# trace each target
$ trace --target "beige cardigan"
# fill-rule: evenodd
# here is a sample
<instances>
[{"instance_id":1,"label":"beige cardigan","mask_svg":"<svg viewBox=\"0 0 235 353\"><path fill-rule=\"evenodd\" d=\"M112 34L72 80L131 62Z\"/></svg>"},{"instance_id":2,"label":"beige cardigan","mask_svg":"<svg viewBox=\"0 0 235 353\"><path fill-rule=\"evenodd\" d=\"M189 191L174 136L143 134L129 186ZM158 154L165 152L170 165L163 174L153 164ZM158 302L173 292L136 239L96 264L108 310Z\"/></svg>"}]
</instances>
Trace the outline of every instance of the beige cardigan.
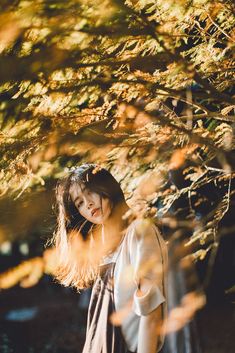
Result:
<instances>
[{"instance_id":1,"label":"beige cardigan","mask_svg":"<svg viewBox=\"0 0 235 353\"><path fill-rule=\"evenodd\" d=\"M163 303L162 315L165 320L167 311L166 288L166 276L168 256L167 255L167 247L165 242L159 232L158 228L151 221L137 219L130 224L121 243L114 253L104 258L103 265L112 262L116 262L114 273L114 298L116 313L112 318L113 322L121 324L121 329L128 348L132 352L137 351L138 337L138 332L141 315L147 315ZM146 279L152 284L147 292L142 296L137 296L138 285L141 279ZM164 341L164 336L159 337L158 351L161 349Z\"/></svg>"}]
</instances>

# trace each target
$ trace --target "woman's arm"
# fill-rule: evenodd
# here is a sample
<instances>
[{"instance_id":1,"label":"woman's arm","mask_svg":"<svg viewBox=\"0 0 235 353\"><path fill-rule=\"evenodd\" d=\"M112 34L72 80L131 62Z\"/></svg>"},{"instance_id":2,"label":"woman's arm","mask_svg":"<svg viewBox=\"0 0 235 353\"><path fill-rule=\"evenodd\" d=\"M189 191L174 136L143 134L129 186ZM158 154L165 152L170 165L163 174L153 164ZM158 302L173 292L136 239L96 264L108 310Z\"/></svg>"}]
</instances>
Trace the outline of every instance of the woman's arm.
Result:
<instances>
[{"instance_id":1,"label":"woman's arm","mask_svg":"<svg viewBox=\"0 0 235 353\"><path fill-rule=\"evenodd\" d=\"M147 315L142 315L140 318L140 323L138 335L138 340L137 353L156 353L158 344L158 334L162 319L162 309L161 305ZM148 292L150 284L145 281L144 283L142 282L141 286L137 293L137 297L142 297Z\"/></svg>"},{"instance_id":2,"label":"woman's arm","mask_svg":"<svg viewBox=\"0 0 235 353\"><path fill-rule=\"evenodd\" d=\"M164 286L167 257L166 249L166 245L161 236L157 228L149 222L145 221L141 221L137 223L135 230L135 242L132 247L132 252L131 261L134 268L135 280L137 287L134 296L133 308L135 313L140 317L140 323L138 335L138 342L137 353L156 353L158 348L162 346L164 338L162 334L160 333L162 324L165 319L166 300Z\"/></svg>"},{"instance_id":3,"label":"woman's arm","mask_svg":"<svg viewBox=\"0 0 235 353\"><path fill-rule=\"evenodd\" d=\"M137 353L155 353L157 352L158 340L158 332L159 324L161 321L161 315L162 315L161 311L162 309L160 305L159 307L146 316L141 316L139 329L138 340Z\"/></svg>"}]
</instances>

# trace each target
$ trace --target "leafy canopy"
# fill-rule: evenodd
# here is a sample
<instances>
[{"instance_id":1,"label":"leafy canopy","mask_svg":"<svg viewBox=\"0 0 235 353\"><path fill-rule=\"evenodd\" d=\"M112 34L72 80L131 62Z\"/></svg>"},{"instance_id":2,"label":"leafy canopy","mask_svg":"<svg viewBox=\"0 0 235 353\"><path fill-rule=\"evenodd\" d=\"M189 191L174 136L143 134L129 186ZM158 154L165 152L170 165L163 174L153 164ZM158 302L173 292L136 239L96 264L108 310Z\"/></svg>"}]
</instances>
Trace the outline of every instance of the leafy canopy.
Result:
<instances>
[{"instance_id":1,"label":"leafy canopy","mask_svg":"<svg viewBox=\"0 0 235 353\"><path fill-rule=\"evenodd\" d=\"M84 161L95 162L110 168L122 184L130 203L137 206L137 213L157 215L167 215L175 201L183 197L189 199L188 223L185 228L192 230L189 244L199 243L199 252L194 252L194 258L203 258L213 246L217 247L216 231L219 223L228 209L233 182L235 103L233 88L234 78L234 1L192 0L155 0L89 0L16 0L11 2L1 0L0 33L0 95L1 153L0 164L1 182L0 191L2 196L11 194L18 198L28 192L47 187L49 182L63 175L66 169ZM213 184L215 179L221 189L206 221L201 217L197 227L191 221L197 213L195 203L205 204L205 198L199 191L206 185ZM183 182L182 187L176 182L171 187L167 179L178 171ZM194 200L195 192L198 197Z\"/></svg>"}]
</instances>

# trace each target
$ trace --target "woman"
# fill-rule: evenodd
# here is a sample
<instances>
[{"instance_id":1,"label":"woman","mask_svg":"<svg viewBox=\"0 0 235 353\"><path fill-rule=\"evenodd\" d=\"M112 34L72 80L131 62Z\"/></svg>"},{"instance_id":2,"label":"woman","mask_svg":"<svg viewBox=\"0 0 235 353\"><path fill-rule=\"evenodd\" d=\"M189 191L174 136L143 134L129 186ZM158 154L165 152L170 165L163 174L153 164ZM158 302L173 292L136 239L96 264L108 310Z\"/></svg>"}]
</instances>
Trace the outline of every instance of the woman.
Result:
<instances>
[{"instance_id":1,"label":"woman","mask_svg":"<svg viewBox=\"0 0 235 353\"><path fill-rule=\"evenodd\" d=\"M165 284L166 278L165 273L167 257L166 246L154 224L147 220L134 220L128 226L126 218L129 209L119 184L108 171L93 164L84 164L72 170L67 177L59 181L56 192L58 207L58 227L54 237L55 246L58 251L59 264L56 275L59 281L66 286L73 286L79 290L93 285L91 298L89 307L86 338L83 353L125 353L129 352L148 353L155 353L161 349L163 342L161 327L162 322L166 314Z\"/></svg>"}]
</instances>

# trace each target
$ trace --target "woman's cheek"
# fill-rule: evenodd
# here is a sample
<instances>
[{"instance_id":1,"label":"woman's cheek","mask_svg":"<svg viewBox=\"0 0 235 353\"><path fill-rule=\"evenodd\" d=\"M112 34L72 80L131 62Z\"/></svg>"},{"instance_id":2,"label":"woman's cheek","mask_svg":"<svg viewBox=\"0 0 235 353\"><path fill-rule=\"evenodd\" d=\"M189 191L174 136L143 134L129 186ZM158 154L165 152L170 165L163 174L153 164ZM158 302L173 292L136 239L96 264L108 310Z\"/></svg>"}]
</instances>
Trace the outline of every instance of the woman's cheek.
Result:
<instances>
[{"instance_id":1,"label":"woman's cheek","mask_svg":"<svg viewBox=\"0 0 235 353\"><path fill-rule=\"evenodd\" d=\"M102 205L104 212L104 216L106 219L111 215L112 209L111 201L107 198L108 199L103 199L103 203Z\"/></svg>"},{"instance_id":2,"label":"woman's cheek","mask_svg":"<svg viewBox=\"0 0 235 353\"><path fill-rule=\"evenodd\" d=\"M85 218L89 220L89 216L85 209L81 208L79 211L81 215Z\"/></svg>"}]
</instances>

